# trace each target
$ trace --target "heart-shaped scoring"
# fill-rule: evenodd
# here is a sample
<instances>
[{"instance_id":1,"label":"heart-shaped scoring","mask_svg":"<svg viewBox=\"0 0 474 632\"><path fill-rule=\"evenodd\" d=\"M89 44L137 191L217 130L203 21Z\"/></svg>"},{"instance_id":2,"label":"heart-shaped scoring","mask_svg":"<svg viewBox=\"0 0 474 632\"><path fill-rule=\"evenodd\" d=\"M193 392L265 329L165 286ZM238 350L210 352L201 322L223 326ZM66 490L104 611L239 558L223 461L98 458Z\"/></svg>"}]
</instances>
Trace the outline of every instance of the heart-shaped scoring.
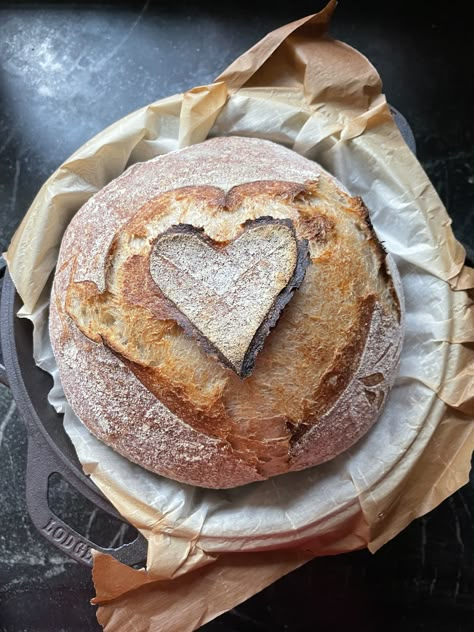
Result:
<instances>
[{"instance_id":1,"label":"heart-shaped scoring","mask_svg":"<svg viewBox=\"0 0 474 632\"><path fill-rule=\"evenodd\" d=\"M201 230L189 225L174 226L158 237L150 255L150 272L154 281L166 298L172 302L183 317L178 320L185 331L199 340L206 351L217 355L222 362L243 378L250 374L267 335L276 323L283 309L303 280L306 268L309 262L307 240L298 240L291 220L277 220L270 217L264 217L246 222L243 233L232 242L224 244L212 240Z\"/></svg>"}]
</instances>

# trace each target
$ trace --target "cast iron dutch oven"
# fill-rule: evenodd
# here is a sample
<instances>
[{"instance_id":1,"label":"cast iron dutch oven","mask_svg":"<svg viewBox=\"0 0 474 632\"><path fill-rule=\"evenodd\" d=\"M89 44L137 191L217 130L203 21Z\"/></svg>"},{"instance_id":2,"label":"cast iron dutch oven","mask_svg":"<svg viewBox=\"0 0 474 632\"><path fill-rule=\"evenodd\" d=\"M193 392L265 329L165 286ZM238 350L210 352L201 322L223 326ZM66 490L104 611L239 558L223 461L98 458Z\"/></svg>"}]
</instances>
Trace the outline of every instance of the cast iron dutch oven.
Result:
<instances>
[{"instance_id":1,"label":"cast iron dutch oven","mask_svg":"<svg viewBox=\"0 0 474 632\"><path fill-rule=\"evenodd\" d=\"M99 508L111 516L121 519L120 515L83 471L74 448L63 427L62 418L49 403L47 396L52 386L52 377L34 364L33 354L32 326L29 320L17 318L16 315L22 304L3 261L0 257L0 382L8 386L11 390L19 411L26 425L28 437L28 447L26 481L26 496L28 511L35 526L45 538L65 553L82 564L92 565L91 548L111 554L120 561L132 566L143 563L146 558L146 541L140 533L134 541L116 548L104 548L90 541L54 514L49 505L48 490L50 477L54 474L60 474L71 485ZM416 148L413 133L402 115L392 108L395 120L407 143L414 153Z\"/></svg>"}]
</instances>

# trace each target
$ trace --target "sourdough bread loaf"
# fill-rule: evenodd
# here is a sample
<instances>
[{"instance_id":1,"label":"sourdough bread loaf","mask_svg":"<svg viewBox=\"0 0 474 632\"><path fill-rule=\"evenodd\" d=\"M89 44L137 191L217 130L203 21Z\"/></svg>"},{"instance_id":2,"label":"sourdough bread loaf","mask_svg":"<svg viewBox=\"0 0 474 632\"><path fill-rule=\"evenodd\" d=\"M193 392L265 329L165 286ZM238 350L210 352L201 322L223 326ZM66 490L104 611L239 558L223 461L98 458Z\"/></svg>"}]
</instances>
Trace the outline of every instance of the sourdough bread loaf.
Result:
<instances>
[{"instance_id":1,"label":"sourdough bread loaf","mask_svg":"<svg viewBox=\"0 0 474 632\"><path fill-rule=\"evenodd\" d=\"M402 339L402 313L398 272L372 229L367 209L360 198L350 196L338 181L313 162L277 144L257 139L228 137L215 139L135 165L91 198L73 218L62 241L51 297L50 335L66 398L76 414L95 436L129 459L161 475L194 485L217 488L233 487L322 463L346 450L368 431L380 414L396 374Z\"/></svg>"}]
</instances>

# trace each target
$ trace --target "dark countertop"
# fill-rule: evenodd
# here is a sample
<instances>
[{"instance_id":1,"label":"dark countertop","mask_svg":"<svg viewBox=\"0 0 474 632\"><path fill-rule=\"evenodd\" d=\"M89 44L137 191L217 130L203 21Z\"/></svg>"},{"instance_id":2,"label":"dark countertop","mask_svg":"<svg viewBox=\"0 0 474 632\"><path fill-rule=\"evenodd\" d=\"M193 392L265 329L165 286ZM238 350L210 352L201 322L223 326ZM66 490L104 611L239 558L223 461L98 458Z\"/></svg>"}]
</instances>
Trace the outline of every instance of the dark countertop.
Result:
<instances>
[{"instance_id":1,"label":"dark countertop","mask_svg":"<svg viewBox=\"0 0 474 632\"><path fill-rule=\"evenodd\" d=\"M249 11L240 4L220 10L210 2L148 2L144 3L0 3L0 246L3 251L41 184L62 161L89 138L120 117L156 99L209 82L238 55L273 28L317 10L323 2L273 2L269 15L257 1ZM210 632L381 630L469 632L474 628L474 480L432 512L418 520L374 556L365 551L313 561L205 627ZM380 72L389 102L406 116L415 134L419 157L452 216L455 235L469 247L474 248L474 206L473 79L472 28L462 8L433 2L356 3L342 0L336 12L331 33L365 53ZM5 632L68 632L100 629L88 601L94 594L89 572L44 541L31 524L25 505L26 434L8 390L0 386L0 631ZM53 481L51 503L60 512L105 545L130 535L85 503L77 500L64 481Z\"/></svg>"}]
</instances>

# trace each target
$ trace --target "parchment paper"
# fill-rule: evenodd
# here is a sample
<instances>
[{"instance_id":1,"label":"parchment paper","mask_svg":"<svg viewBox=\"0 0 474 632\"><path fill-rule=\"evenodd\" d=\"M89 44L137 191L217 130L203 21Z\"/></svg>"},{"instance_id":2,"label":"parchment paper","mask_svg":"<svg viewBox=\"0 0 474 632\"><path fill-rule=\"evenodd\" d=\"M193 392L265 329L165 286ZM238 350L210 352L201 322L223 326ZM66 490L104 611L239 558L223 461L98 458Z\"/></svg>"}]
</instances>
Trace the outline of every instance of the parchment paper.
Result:
<instances>
[{"instance_id":1,"label":"parchment paper","mask_svg":"<svg viewBox=\"0 0 474 632\"><path fill-rule=\"evenodd\" d=\"M214 83L153 104L117 122L83 146L43 186L15 236L6 256L11 274L24 305L19 314L34 321L35 359L56 378L50 399L65 415L64 423L86 471L121 513L149 539L147 572L128 569L108 556L96 555L94 575L100 619L107 631L124 630L133 620L134 630L191 630L227 610L311 557L367 547L374 552L412 521L433 508L467 481L474 442L474 351L473 270L463 267L464 251L452 234L449 217L423 170L402 139L383 96L378 74L364 57L346 45L327 38L326 31L335 3L331 2L322 12L276 30L233 63ZM232 490L201 490L160 478L127 461L90 435L65 402L47 336L48 280L54 268L62 235L72 216L89 197L131 164L211 137L231 134L259 137L279 142L324 165L355 195L363 195L376 231L396 260L402 278L406 304L406 332L399 375L382 416L370 433L348 452L325 465Z\"/></svg>"}]
</instances>

